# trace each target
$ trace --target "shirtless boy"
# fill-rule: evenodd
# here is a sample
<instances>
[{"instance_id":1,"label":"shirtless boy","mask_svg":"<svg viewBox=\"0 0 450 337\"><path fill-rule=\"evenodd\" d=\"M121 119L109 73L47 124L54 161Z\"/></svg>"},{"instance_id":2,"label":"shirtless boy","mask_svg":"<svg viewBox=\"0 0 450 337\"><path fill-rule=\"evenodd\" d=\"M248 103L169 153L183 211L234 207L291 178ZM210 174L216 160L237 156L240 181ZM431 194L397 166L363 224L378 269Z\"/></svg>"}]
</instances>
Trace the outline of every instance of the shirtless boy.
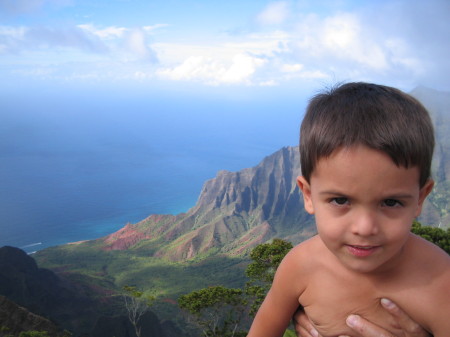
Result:
<instances>
[{"instance_id":1,"label":"shirtless boy","mask_svg":"<svg viewBox=\"0 0 450 337\"><path fill-rule=\"evenodd\" d=\"M430 172L434 143L433 127L426 109L414 98L394 88L366 83L348 83L316 96L311 100L301 126L300 151L302 175L296 179L302 191L306 211L315 216L318 235L298 245L289 252L278 268L272 287L257 314L247 337L281 337L300 303L314 326L322 337L360 336L346 325L347 315L356 314L382 327L396 336L403 336L402 332L381 305L381 298L389 298L399 305L415 321L435 337L450 337L450 257L443 250L410 232L412 222L420 213L425 199L433 187Z\"/></svg>"}]
</instances>

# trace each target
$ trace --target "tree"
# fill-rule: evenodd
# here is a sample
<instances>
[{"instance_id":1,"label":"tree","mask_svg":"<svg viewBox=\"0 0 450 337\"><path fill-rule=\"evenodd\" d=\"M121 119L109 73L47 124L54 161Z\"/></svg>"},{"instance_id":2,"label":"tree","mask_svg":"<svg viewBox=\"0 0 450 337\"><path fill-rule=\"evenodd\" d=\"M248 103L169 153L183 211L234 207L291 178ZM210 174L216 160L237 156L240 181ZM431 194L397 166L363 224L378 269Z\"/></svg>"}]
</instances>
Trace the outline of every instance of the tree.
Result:
<instances>
[{"instance_id":1,"label":"tree","mask_svg":"<svg viewBox=\"0 0 450 337\"><path fill-rule=\"evenodd\" d=\"M180 307L190 313L194 318L196 325L200 327L205 337L231 337L246 336L246 331L239 330L241 322L243 318L243 312L246 306L246 301L242 290L226 288L222 286L214 286L195 291L180 297L178 301Z\"/></svg>"},{"instance_id":2,"label":"tree","mask_svg":"<svg viewBox=\"0 0 450 337\"><path fill-rule=\"evenodd\" d=\"M135 330L137 336L141 337L141 327L139 326L139 322L142 316L147 310L149 306L152 306L155 300L155 297L151 295L145 295L145 293L132 286L124 286L123 289L126 292L123 296L125 304L129 319Z\"/></svg>"},{"instance_id":3,"label":"tree","mask_svg":"<svg viewBox=\"0 0 450 337\"><path fill-rule=\"evenodd\" d=\"M249 264L246 270L246 275L251 279L246 285L246 294L252 299L250 307L250 315L254 316L262 303L273 281L277 269L285 255L293 248L292 244L290 242L280 239L275 239L270 243L260 244L251 251L250 256L253 262Z\"/></svg>"},{"instance_id":4,"label":"tree","mask_svg":"<svg viewBox=\"0 0 450 337\"><path fill-rule=\"evenodd\" d=\"M19 336L20 337L49 337L47 331L36 331L32 330L34 331L25 331L20 333Z\"/></svg>"},{"instance_id":5,"label":"tree","mask_svg":"<svg viewBox=\"0 0 450 337\"><path fill-rule=\"evenodd\" d=\"M250 257L253 262L249 264L246 270L246 275L253 281L259 281L266 285L270 285L272 282L276 271L282 260L285 256L293 247L291 243L282 239L276 238L271 243L261 244L255 247L250 253Z\"/></svg>"},{"instance_id":6,"label":"tree","mask_svg":"<svg viewBox=\"0 0 450 337\"><path fill-rule=\"evenodd\" d=\"M192 315L197 326L201 328L205 337L231 337L246 336L246 332L240 327L244 323L248 323L248 317L254 315L263 301L266 294L272 283L276 270L284 257L292 248L292 244L281 239L275 239L270 243L262 244L255 247L250 254L252 261L248 266L246 270L246 275L251 279L246 285L244 290L240 289L231 289L220 286L206 288L181 296L178 302L180 307Z\"/></svg>"},{"instance_id":7,"label":"tree","mask_svg":"<svg viewBox=\"0 0 450 337\"><path fill-rule=\"evenodd\" d=\"M412 227L412 232L431 242L435 244L441 248L449 254L450 254L450 227L446 230L439 228L427 226L423 226L418 222L414 220Z\"/></svg>"}]
</instances>

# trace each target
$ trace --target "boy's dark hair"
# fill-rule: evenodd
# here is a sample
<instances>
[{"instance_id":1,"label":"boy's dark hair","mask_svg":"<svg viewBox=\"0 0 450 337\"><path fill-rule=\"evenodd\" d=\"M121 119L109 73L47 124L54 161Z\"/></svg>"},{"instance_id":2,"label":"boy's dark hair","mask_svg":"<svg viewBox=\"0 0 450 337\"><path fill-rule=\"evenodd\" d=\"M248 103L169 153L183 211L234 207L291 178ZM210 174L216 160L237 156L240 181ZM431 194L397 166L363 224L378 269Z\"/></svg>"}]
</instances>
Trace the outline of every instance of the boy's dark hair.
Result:
<instances>
[{"instance_id":1,"label":"boy's dark hair","mask_svg":"<svg viewBox=\"0 0 450 337\"><path fill-rule=\"evenodd\" d=\"M300 155L302 174L308 182L317 163L320 158L330 156L333 151L341 147L348 147L359 144L381 151L389 155L395 164L406 168L417 166L420 171L420 186L422 187L430 177L431 165L434 146L434 133L432 123L428 113L421 103L411 96L395 88L380 85L365 83L347 83L328 90L313 97L310 101L301 126L300 143Z\"/></svg>"}]
</instances>

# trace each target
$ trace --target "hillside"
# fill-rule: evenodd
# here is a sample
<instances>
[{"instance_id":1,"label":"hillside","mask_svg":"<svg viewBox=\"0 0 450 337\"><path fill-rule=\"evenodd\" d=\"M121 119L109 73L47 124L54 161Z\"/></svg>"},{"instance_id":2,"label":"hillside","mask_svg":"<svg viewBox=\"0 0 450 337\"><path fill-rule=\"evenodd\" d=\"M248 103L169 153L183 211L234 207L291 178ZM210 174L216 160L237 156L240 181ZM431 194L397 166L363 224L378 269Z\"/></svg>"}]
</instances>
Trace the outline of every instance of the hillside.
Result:
<instances>
[{"instance_id":1,"label":"hillside","mask_svg":"<svg viewBox=\"0 0 450 337\"><path fill-rule=\"evenodd\" d=\"M19 306L5 297L0 295L0 327L2 332L7 332L8 335L18 336L22 331L47 331L50 337L56 337L63 336L63 332L53 323L49 320L45 318L30 312L26 308Z\"/></svg>"},{"instance_id":2,"label":"hillside","mask_svg":"<svg viewBox=\"0 0 450 337\"><path fill-rule=\"evenodd\" d=\"M117 232L93 242L83 243L85 245L93 245L104 250L116 250L133 249L150 253L153 257L165 258L175 261L186 260L219 253L231 256L240 256L256 245L275 237L283 237L295 242L300 242L314 233L312 218L303 211L302 198L295 182L296 174L299 170L298 149L293 147L287 147L267 157L257 166L237 172L220 171L215 178L208 181L204 184L197 204L186 213L175 216L169 215L153 215L134 225L129 224Z\"/></svg>"},{"instance_id":3,"label":"hillside","mask_svg":"<svg viewBox=\"0 0 450 337\"><path fill-rule=\"evenodd\" d=\"M65 328L71 330L76 326L94 324L90 321L94 313L99 310L99 306L95 302L92 297L93 291L90 291L88 287L72 282L62 277L47 269L39 268L34 259L18 248L10 247L2 247L0 250L0 294L6 297L17 304L26 308L35 314L43 316L50 319L55 322L60 322L64 321Z\"/></svg>"}]
</instances>

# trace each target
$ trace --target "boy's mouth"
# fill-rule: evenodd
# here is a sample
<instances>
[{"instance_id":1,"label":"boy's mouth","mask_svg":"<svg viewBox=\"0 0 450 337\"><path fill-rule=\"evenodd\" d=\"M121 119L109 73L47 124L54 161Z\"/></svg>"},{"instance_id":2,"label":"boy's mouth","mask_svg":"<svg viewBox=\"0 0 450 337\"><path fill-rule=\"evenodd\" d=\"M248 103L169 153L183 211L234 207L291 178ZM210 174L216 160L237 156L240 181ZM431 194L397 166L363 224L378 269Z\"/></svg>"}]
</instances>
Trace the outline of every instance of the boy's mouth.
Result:
<instances>
[{"instance_id":1,"label":"boy's mouth","mask_svg":"<svg viewBox=\"0 0 450 337\"><path fill-rule=\"evenodd\" d=\"M373 254L378 250L380 246L366 246L350 245L346 245L347 248L350 253L355 256L360 257L365 257L369 256Z\"/></svg>"}]
</instances>

